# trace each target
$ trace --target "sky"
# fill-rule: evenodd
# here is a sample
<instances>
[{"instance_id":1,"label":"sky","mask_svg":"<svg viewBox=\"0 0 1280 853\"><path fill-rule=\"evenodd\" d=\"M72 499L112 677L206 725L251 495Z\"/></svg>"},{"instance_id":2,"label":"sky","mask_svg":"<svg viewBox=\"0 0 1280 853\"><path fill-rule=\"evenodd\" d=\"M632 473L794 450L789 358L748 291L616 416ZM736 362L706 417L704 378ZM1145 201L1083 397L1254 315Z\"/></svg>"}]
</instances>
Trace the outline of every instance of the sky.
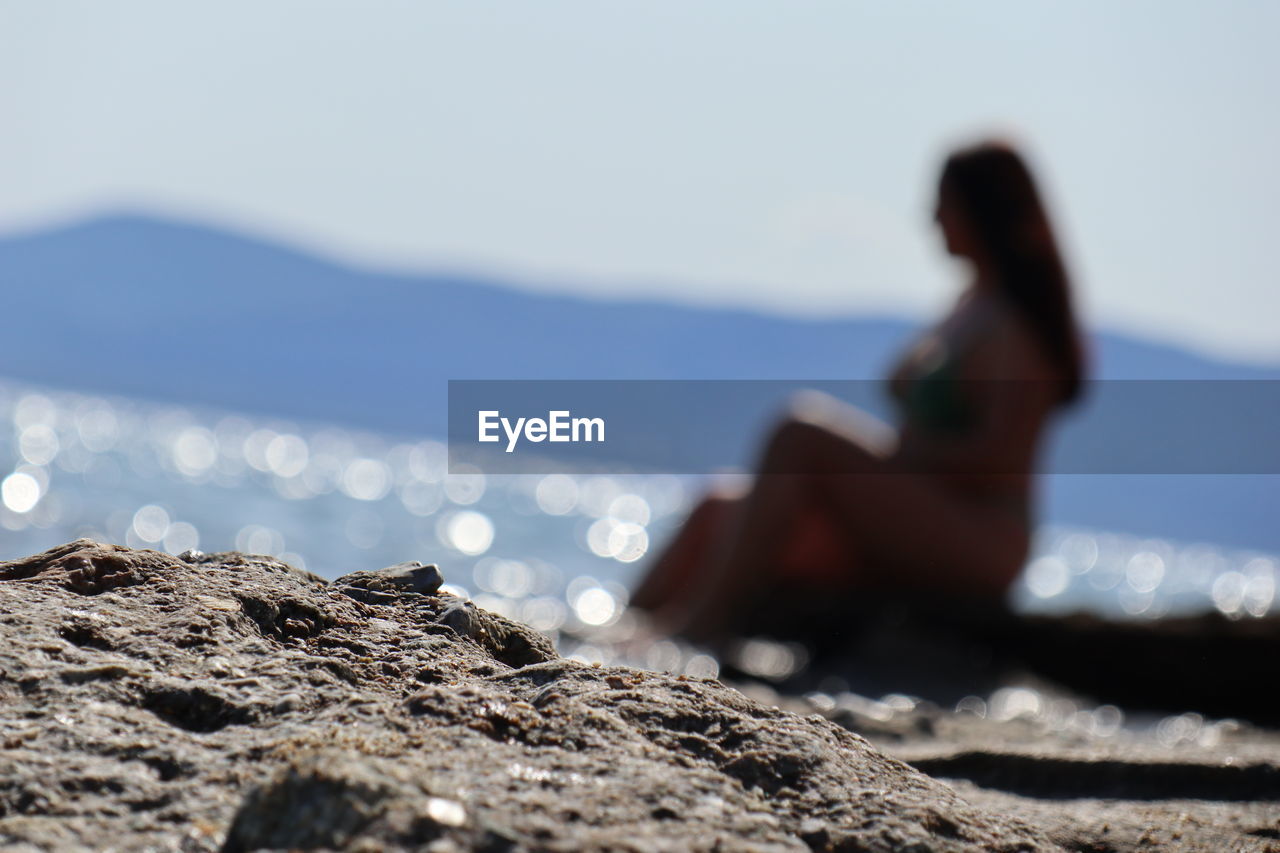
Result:
<instances>
[{"instance_id":1,"label":"sky","mask_svg":"<svg viewBox=\"0 0 1280 853\"><path fill-rule=\"evenodd\" d=\"M1277 245L1280 223L1280 4L1267 2L899 2L708 0L540 0L533 2L394 0L221 0L203 5L152 0L0 2L0 232L24 231L121 210L177 217L277 239L344 260L396 270L456 270L502 276L523 287L609 297L638 296L819 316L881 311L926 318L953 298L959 271L944 257L930 219L938 166L949 147L994 132L1020 140L1040 173L1088 323L1240 360L1279 364Z\"/></svg>"}]
</instances>

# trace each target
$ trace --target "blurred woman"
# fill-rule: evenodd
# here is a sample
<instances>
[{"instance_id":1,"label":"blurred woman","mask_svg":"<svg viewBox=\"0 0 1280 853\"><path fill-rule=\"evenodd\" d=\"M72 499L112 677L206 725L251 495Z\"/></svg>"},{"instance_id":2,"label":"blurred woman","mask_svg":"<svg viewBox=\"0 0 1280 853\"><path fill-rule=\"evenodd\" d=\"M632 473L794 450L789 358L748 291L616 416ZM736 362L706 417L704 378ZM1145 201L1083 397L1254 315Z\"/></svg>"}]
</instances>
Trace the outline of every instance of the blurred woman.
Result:
<instances>
[{"instance_id":1,"label":"blurred woman","mask_svg":"<svg viewBox=\"0 0 1280 853\"><path fill-rule=\"evenodd\" d=\"M751 490L742 496L708 495L633 594L633 605L654 611L661 625L697 640L722 638L741 627L743 619L783 587L834 595L855 590L920 591L992 600L1001 598L1027 557L1032 526L1033 473L1042 429L1055 411L1077 399L1083 375L1081 347L1066 274L1035 181L1021 156L1006 143L986 142L951 154L939 180L935 216L948 252L968 262L969 277L949 314L915 341L892 372L888 386L900 416L897 430L848 405L816 393L803 395L768 436Z\"/></svg>"}]
</instances>

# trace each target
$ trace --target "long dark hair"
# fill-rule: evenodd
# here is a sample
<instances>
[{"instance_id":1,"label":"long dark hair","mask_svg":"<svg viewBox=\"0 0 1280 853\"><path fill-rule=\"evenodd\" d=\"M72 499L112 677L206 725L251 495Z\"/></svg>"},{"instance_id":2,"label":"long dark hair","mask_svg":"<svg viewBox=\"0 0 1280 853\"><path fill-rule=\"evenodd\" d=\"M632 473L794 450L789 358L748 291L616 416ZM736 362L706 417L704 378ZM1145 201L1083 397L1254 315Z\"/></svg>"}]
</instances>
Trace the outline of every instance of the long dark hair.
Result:
<instances>
[{"instance_id":1,"label":"long dark hair","mask_svg":"<svg viewBox=\"0 0 1280 853\"><path fill-rule=\"evenodd\" d=\"M1020 155L1008 143L989 141L954 152L946 161L939 183L941 194L958 204L996 268L999 291L1021 312L1055 364L1062 370L1064 382L1062 403L1074 401L1080 393L1085 369L1080 336L1073 310L1069 281L1044 207L1030 170Z\"/></svg>"}]
</instances>

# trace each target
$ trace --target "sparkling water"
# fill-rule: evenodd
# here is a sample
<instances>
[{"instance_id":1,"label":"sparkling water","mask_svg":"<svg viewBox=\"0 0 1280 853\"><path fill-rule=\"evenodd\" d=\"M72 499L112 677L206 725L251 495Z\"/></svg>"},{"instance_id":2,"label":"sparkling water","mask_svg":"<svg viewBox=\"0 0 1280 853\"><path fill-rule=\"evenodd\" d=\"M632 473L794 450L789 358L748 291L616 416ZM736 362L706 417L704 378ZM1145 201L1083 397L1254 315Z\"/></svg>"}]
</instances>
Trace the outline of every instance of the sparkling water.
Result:
<instances>
[{"instance_id":1,"label":"sparkling water","mask_svg":"<svg viewBox=\"0 0 1280 853\"><path fill-rule=\"evenodd\" d=\"M0 559L23 556L80 536L171 552L233 549L275 556L328 577L413 559L440 563L450 588L489 609L515 617L552 634L613 626L625 617L627 593L650 551L671 537L702 485L691 477L579 474L490 476L476 467L448 474L444 444L428 439L409 440L343 428L0 384ZM1033 555L1012 594L1014 606L1029 613L1085 610L1118 618L1152 618L1217 609L1233 618L1262 617L1273 610L1279 562L1274 555L1095 530L1043 527L1037 534ZM645 654L678 658L701 673L714 665L658 644ZM608 651L584 644L579 657L602 659ZM656 668L670 668L666 659L649 661Z\"/></svg>"}]
</instances>

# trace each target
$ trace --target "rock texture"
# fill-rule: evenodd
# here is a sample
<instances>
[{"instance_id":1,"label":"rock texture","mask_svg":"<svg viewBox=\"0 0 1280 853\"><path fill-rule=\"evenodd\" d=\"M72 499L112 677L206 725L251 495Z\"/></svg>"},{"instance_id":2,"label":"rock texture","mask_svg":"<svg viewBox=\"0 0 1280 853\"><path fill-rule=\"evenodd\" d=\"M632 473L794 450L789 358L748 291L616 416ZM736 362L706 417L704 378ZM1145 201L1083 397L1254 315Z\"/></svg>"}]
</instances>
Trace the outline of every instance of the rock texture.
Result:
<instances>
[{"instance_id":1,"label":"rock texture","mask_svg":"<svg viewBox=\"0 0 1280 853\"><path fill-rule=\"evenodd\" d=\"M1273 732L1226 720L1208 722L1193 714L1168 719L1166 727L1121 729L1099 734L1089 712L1074 711L1064 720L1058 699L1037 710L992 719L968 712L948 713L926 703L897 710L862 699L862 707L823 707L824 715L865 736L881 750L951 784L971 803L1029 820L1066 849L1107 853L1142 850L1280 853L1280 738ZM802 699L778 696L778 705L808 711Z\"/></svg>"},{"instance_id":2,"label":"rock texture","mask_svg":"<svg viewBox=\"0 0 1280 853\"><path fill-rule=\"evenodd\" d=\"M1045 850L1057 848L1029 823L969 804L950 787L871 747L866 740L817 715L802 716L762 705L718 683L558 659L545 637L414 582L357 578L340 586L270 559L234 553L178 557L81 541L0 566L0 844L16 850L87 848L213 850L312 848L468 850Z\"/></svg>"}]
</instances>

